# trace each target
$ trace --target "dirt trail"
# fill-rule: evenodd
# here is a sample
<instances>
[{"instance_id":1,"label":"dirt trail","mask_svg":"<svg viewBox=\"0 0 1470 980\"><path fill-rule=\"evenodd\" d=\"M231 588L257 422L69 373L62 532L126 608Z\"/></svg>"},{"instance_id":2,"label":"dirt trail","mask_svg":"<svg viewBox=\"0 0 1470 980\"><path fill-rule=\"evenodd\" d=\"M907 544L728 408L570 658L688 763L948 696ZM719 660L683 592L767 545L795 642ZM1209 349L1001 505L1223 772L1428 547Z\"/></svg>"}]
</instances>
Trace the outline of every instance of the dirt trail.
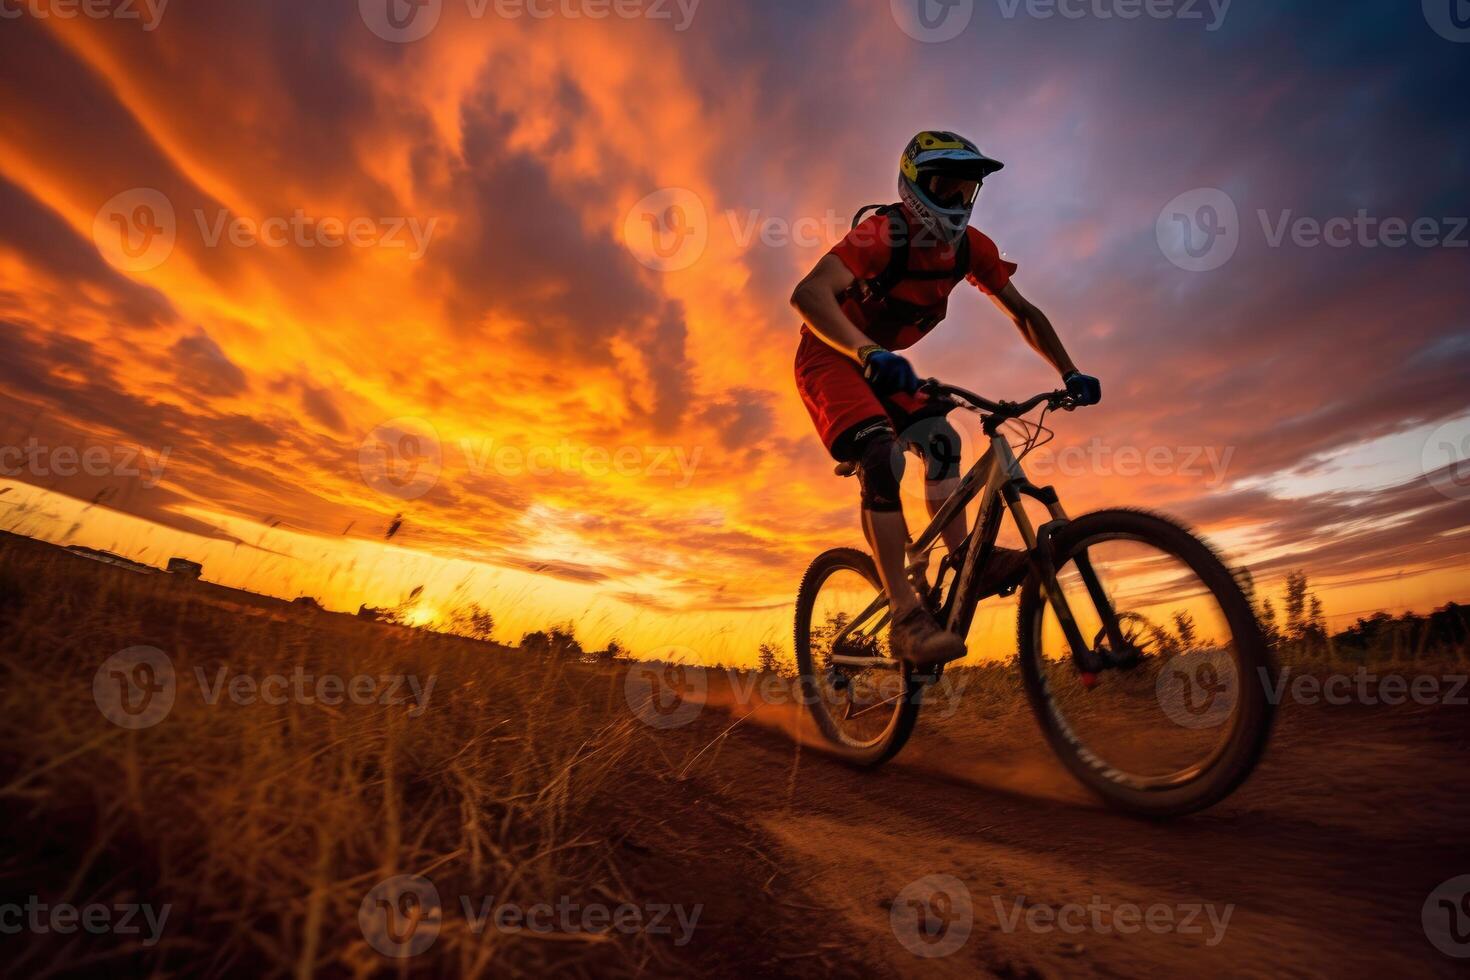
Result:
<instances>
[{"instance_id":1,"label":"dirt trail","mask_svg":"<svg viewBox=\"0 0 1470 980\"><path fill-rule=\"evenodd\" d=\"M775 907L808 942L831 941L790 969L815 973L859 964L879 975L1120 976L1196 974L1278 976L1462 975L1467 964L1435 950L1421 926L1421 909L1433 889L1452 876L1470 873L1470 801L1462 791L1470 739L1470 713L1464 707L1284 707L1270 753L1254 777L1236 796L1204 814L1157 825L1103 809L1051 758L1024 703L985 719L977 730L925 719L900 757L879 771L859 771L800 744L812 732L801 707L785 703L735 708L727 694L713 690L698 720L661 735L690 789L688 804L744 815L782 869ZM900 897L906 886L932 875L951 875L949 906L932 882ZM939 894L925 929L905 899ZM955 942L969 920L969 934L952 954L924 957ZM769 875L766 865L752 860L749 875Z\"/></svg>"}]
</instances>

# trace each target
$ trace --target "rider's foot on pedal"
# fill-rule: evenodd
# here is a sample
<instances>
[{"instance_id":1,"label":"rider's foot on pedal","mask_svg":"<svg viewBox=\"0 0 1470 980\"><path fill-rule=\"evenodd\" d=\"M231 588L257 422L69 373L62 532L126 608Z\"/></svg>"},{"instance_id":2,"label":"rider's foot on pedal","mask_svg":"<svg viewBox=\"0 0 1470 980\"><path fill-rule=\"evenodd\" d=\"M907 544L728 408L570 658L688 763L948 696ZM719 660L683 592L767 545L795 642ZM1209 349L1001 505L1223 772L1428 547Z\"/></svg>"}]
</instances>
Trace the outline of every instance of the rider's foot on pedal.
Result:
<instances>
[{"instance_id":1,"label":"rider's foot on pedal","mask_svg":"<svg viewBox=\"0 0 1470 980\"><path fill-rule=\"evenodd\" d=\"M1021 550L999 547L995 547L981 574L978 586L978 593L981 598L1012 590L1024 580L1029 568L1027 553Z\"/></svg>"},{"instance_id":2,"label":"rider's foot on pedal","mask_svg":"<svg viewBox=\"0 0 1470 980\"><path fill-rule=\"evenodd\" d=\"M963 640L958 636L940 627L929 612L921 606L917 606L891 626L889 642L895 656L920 670L931 668L965 656L967 652Z\"/></svg>"}]
</instances>

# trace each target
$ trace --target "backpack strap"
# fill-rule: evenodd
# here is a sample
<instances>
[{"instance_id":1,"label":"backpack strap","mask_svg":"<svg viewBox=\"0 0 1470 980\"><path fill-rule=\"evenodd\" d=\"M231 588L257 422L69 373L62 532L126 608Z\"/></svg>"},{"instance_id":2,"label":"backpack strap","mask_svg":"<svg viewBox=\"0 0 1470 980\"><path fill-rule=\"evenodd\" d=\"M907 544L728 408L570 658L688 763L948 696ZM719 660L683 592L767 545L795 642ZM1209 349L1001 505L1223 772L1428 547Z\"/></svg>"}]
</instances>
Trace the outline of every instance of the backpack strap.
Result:
<instances>
[{"instance_id":1,"label":"backpack strap","mask_svg":"<svg viewBox=\"0 0 1470 980\"><path fill-rule=\"evenodd\" d=\"M909 273L908 262L910 252L909 229L900 205L893 204L880 207L877 212L886 216L889 222L889 235L890 255L886 267L867 284L871 295L880 300L885 298L902 279L917 277Z\"/></svg>"}]
</instances>

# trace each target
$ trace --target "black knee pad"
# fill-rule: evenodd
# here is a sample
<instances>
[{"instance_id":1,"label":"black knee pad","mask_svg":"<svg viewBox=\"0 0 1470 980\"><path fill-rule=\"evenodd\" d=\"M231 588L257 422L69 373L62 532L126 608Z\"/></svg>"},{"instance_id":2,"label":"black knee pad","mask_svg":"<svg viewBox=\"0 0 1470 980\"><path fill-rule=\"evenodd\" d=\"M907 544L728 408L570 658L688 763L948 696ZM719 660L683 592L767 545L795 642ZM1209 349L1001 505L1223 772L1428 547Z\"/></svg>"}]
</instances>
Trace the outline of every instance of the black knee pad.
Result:
<instances>
[{"instance_id":1,"label":"black knee pad","mask_svg":"<svg viewBox=\"0 0 1470 980\"><path fill-rule=\"evenodd\" d=\"M944 417L933 417L916 421L904 430L902 442L918 450L925 462L925 476L928 481L935 482L956 478L961 474L961 437L953 425Z\"/></svg>"},{"instance_id":2,"label":"black knee pad","mask_svg":"<svg viewBox=\"0 0 1470 980\"><path fill-rule=\"evenodd\" d=\"M862 501L864 509L880 512L901 511L900 485L905 468L904 454L899 450L895 434L891 426L885 424L876 428L859 442L858 474L862 489Z\"/></svg>"}]
</instances>

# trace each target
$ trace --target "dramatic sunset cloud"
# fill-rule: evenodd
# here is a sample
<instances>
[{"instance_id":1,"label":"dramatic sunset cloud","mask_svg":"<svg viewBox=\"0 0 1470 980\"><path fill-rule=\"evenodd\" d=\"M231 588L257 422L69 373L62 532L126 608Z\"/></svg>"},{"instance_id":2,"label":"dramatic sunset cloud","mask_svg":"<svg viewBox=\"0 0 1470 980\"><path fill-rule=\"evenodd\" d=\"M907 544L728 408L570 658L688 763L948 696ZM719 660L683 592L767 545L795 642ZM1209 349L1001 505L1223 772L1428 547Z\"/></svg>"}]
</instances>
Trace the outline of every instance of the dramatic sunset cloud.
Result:
<instances>
[{"instance_id":1,"label":"dramatic sunset cloud","mask_svg":"<svg viewBox=\"0 0 1470 980\"><path fill-rule=\"evenodd\" d=\"M1104 404L1054 421L1059 438L1030 460L1076 512L1107 505L1151 506L1193 521L1269 589L1294 567L1314 575L1335 626L1364 611L1470 598L1470 488L1454 459L1470 448L1470 133L1464 108L1470 48L1440 34L1415 4L1196 4L1204 19L1038 16L1033 3L977 2L957 37L927 40L887 2L665 2L616 5L639 16L586 16L591 4L179 2L144 18L61 16L48 4L14 5L0 23L0 75L8 95L0 144L0 445L6 448L0 527L161 563L174 554L204 560L208 579L347 609L397 603L421 584L425 619L474 600L496 612L503 638L571 618L588 641L687 646L708 659L749 660L760 641L789 643L790 603L803 565L825 547L859 542L855 487L835 478L793 388L791 286L841 236L858 206L893 200L898 152L915 130L936 126L966 132L1008 166L983 191L975 220L1019 266L1016 285L1052 317L1081 367L1104 379ZM1010 398L1058 383L979 294L953 301L950 322L913 352L920 372ZM1203 206L1225 200L1224 238L1196 261L1171 238L1176 213L1208 237ZM976 628L1007 654L1010 624L983 614Z\"/></svg>"}]
</instances>

